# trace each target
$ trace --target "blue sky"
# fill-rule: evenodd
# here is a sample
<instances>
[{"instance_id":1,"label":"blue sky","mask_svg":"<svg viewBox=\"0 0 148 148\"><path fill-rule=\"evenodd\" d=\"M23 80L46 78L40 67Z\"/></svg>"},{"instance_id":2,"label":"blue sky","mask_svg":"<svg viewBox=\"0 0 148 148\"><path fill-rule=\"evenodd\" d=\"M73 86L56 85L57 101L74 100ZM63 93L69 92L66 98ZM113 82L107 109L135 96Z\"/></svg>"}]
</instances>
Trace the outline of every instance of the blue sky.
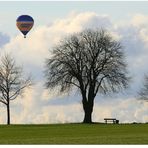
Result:
<instances>
[{"instance_id":1,"label":"blue sky","mask_svg":"<svg viewBox=\"0 0 148 148\"><path fill-rule=\"evenodd\" d=\"M121 2L102 2L98 1L92 2L91 1L85 2L80 1L70 2L54 2L50 1L42 2L18 2L0 2L0 47L1 55L6 52L10 52L19 64L23 65L25 72L32 73L35 83L35 84L31 90L25 90L24 97L21 96L11 104L12 123L47 123L80 122L83 118L83 110L81 104L81 95L74 91L71 95L59 94L57 88L53 91L47 90L43 87L45 80L43 76L44 66L45 59L50 56L50 51L54 45L58 43L62 38L68 34L79 32L86 28L96 28L103 27L107 29L116 40L120 41L123 45L130 76L133 78L131 84L130 82L131 87L122 93L111 96L96 96L95 105L93 116L94 121L103 121L104 117L116 117L122 122L144 122L148 121L148 102L145 102L137 100L137 93L142 85L142 82L144 74L148 73L147 61L148 57L148 10L147 8L148 2L127 2L129 1ZM23 36L16 27L16 18L21 15L26 14L33 16L35 22L34 26L28 34L25 40ZM0 123L5 123L5 117L6 111L4 106L0 103Z\"/></svg>"},{"instance_id":2,"label":"blue sky","mask_svg":"<svg viewBox=\"0 0 148 148\"><path fill-rule=\"evenodd\" d=\"M73 11L80 12L92 11L97 13L101 15L102 14L106 14L111 16L112 21L114 21L124 19L130 19L130 16L135 14L138 13L147 14L148 12L147 6L148 2L142 2L138 1L134 2L124 1L120 2L116 1L112 2L103 1L105 2L99 1L92 1L94 2L88 1L85 2L81 1L68 2L56 1L43 1L45 2L37 1L28 1L30 2L26 1L25 2L21 1L11 1L2 2L1 0L0 5L0 11L1 9L0 18L1 22L0 27L2 29L7 33L11 35L12 34L16 34L17 32L15 24L15 21L18 16L22 14L29 14L34 17L35 21L35 26L47 24L58 18L66 17L67 15Z\"/></svg>"}]
</instances>

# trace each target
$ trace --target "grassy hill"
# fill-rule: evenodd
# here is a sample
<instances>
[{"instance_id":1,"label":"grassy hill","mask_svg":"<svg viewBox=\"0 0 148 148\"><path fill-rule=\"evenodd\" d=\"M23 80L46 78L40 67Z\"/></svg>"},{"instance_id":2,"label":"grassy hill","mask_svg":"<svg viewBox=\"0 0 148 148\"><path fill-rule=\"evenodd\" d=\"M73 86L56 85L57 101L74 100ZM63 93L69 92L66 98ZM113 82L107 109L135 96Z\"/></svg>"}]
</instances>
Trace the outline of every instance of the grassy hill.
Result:
<instances>
[{"instance_id":1,"label":"grassy hill","mask_svg":"<svg viewBox=\"0 0 148 148\"><path fill-rule=\"evenodd\" d=\"M47 125L9 125L11 126L4 125L0 125L0 144L148 144L148 124L118 124L120 125L114 124L94 124L90 125L86 124L51 124Z\"/></svg>"}]
</instances>

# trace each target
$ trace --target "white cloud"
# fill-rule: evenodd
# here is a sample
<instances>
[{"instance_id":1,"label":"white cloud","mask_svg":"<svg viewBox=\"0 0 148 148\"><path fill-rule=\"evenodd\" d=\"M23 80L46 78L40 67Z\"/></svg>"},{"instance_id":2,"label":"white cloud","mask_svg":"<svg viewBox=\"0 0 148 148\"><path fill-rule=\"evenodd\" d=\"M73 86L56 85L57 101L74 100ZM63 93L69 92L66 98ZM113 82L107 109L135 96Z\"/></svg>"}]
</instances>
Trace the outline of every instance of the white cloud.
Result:
<instances>
[{"instance_id":1,"label":"white cloud","mask_svg":"<svg viewBox=\"0 0 148 148\"><path fill-rule=\"evenodd\" d=\"M62 19L58 19L56 20L52 23L50 25L42 26L35 28L28 33L27 37L25 40L21 34L11 39L11 40L3 49L3 50L8 52L12 52L17 59L18 61L22 61L24 64L28 65L32 65L42 67L45 59L49 54L49 49L56 43L64 36L68 34L80 31L84 29L85 28L95 28L98 26L110 26L111 24L110 20L109 20L108 16L104 15L105 16L100 16L95 13L91 12L87 12L85 13L75 14L71 15L66 18Z\"/></svg>"},{"instance_id":2,"label":"white cloud","mask_svg":"<svg viewBox=\"0 0 148 148\"><path fill-rule=\"evenodd\" d=\"M39 123L78 122L82 121L83 117L83 112L81 104L77 103L79 99L74 96L64 97L66 96L59 96L56 98L55 94L44 89L42 81L43 81L42 75L44 62L45 58L49 56L49 49L60 40L64 36L68 34L80 31L86 28L97 28L104 27L108 29L114 37L116 39L122 42L125 48L128 63L131 74L134 78L134 84L133 82L135 88L132 93L135 94L138 88L144 73L148 71L146 61L148 57L148 42L147 31L148 33L147 21L144 19L148 17L141 14L139 14L130 19L133 21L124 23L121 25L117 23L113 24L112 23L110 16L104 15L99 15L93 12L87 12L83 13L73 13L62 19L57 19L49 25L41 26L33 29L28 35L25 40L22 35L18 35L10 40L0 51L8 51L12 53L16 59L18 63L23 63L26 69L33 73L33 75L37 78L36 83L32 90L27 90L23 98L19 98L14 103L13 101L11 110L12 118L12 123ZM147 109L148 107L146 102L142 103L134 99L130 99L126 99L100 100L97 101L95 106L93 115L94 121L103 121L103 118L108 117L116 117L122 122L131 122L135 121L140 122L146 122L148 118ZM0 122L5 124L5 109L3 106L0 110L3 114L3 116L0 116ZM58 103L52 104L50 100L52 100L55 102L63 102L63 104ZM76 98L76 102L71 101Z\"/></svg>"},{"instance_id":3,"label":"white cloud","mask_svg":"<svg viewBox=\"0 0 148 148\"><path fill-rule=\"evenodd\" d=\"M82 107L80 103L76 103L65 105L55 105L45 104L46 101L41 102L40 103L38 98L33 98L32 94L36 92L34 92L29 94L22 100L17 101L17 103L20 107L20 112L16 111L16 105L12 104L11 115L12 119L12 123L25 124L32 123L36 124L47 123L65 123L82 122L83 120L84 115ZM135 98L131 98L125 99L125 100L122 98L118 99L113 99L110 101L109 99L105 100L102 99L97 102L94 107L93 116L93 121L96 122L104 122L104 118L110 117L115 118L120 120L120 123L144 122L147 122L148 117L147 114L148 102L136 100ZM4 116L0 118L0 123L5 123L6 120ZM3 115L7 114L3 107L2 113L3 111Z\"/></svg>"},{"instance_id":4,"label":"white cloud","mask_svg":"<svg viewBox=\"0 0 148 148\"><path fill-rule=\"evenodd\" d=\"M131 22L131 24L135 25L134 26L139 28L140 27L146 27L144 26L148 25L148 16L146 15L145 15L138 13L140 14L135 14L132 19Z\"/></svg>"},{"instance_id":5,"label":"white cloud","mask_svg":"<svg viewBox=\"0 0 148 148\"><path fill-rule=\"evenodd\" d=\"M147 114L148 102L136 100L135 98L131 98L125 99L122 98L118 99L113 99L110 103L110 101L108 98L107 101L103 100L98 104L95 105L94 114L94 121L103 121L104 118L110 117L119 119L121 123L125 123L140 122L147 122L147 118L148 116Z\"/></svg>"}]
</instances>

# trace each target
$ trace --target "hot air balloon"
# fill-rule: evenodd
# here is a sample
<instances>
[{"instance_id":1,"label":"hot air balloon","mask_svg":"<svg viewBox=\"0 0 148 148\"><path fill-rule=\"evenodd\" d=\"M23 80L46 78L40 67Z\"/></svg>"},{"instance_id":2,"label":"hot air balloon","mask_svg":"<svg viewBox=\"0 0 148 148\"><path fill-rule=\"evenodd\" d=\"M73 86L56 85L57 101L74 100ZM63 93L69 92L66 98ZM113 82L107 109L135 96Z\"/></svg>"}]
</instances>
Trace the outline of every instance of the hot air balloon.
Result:
<instances>
[{"instance_id":1,"label":"hot air balloon","mask_svg":"<svg viewBox=\"0 0 148 148\"><path fill-rule=\"evenodd\" d=\"M29 31L30 31L33 26L34 22L33 18L31 16L27 15L22 15L18 17L16 21L16 24L19 30L23 33L24 37L25 39L27 34Z\"/></svg>"}]
</instances>

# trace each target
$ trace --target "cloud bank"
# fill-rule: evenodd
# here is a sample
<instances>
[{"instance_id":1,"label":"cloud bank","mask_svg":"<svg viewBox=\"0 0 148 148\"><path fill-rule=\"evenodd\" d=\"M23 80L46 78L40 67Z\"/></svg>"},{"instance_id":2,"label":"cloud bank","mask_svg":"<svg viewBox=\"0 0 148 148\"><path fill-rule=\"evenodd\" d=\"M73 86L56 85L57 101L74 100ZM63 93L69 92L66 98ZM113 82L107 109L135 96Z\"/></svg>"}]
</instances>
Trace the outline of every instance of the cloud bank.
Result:
<instances>
[{"instance_id":1,"label":"cloud bank","mask_svg":"<svg viewBox=\"0 0 148 148\"><path fill-rule=\"evenodd\" d=\"M148 25L147 16L140 14L136 14L131 17L130 21L123 20L123 24L116 22L112 22L111 16L107 15L100 15L93 12L87 12L83 13L71 13L66 17L62 19L57 19L49 24L44 26L36 27L29 33L26 39L20 34L12 38L8 41L4 43L0 43L1 53L6 52L11 52L15 58L18 63L22 63L24 67L25 71L31 72L34 78L36 83L31 90L26 90L23 97L20 96L18 99L11 103L11 107L12 123L54 123L77 122L81 122L83 119L83 110L81 104L81 95L58 96L49 90L45 90L43 86L44 81L43 74L45 57L46 58L50 56L49 50L50 51L54 45L58 43L60 39L69 34L81 31L86 28L105 28L110 31L114 38L118 40L123 44L126 55L126 59L129 67L130 74L133 78L133 81L130 90L125 93L127 93L126 97L121 96L117 99L106 99L96 98L96 103L94 109L93 116L93 120L97 122L103 122L104 117L114 117L118 118L122 122L148 122L148 114L147 112L148 106L147 102L142 102L136 99L135 96L141 84L142 79L144 74L148 72L148 69L146 63L148 56L148 39L147 35L148 31ZM5 123L6 119L5 114L6 114L4 106L0 104L0 123ZM0 36L1 39L1 33Z\"/></svg>"}]
</instances>

